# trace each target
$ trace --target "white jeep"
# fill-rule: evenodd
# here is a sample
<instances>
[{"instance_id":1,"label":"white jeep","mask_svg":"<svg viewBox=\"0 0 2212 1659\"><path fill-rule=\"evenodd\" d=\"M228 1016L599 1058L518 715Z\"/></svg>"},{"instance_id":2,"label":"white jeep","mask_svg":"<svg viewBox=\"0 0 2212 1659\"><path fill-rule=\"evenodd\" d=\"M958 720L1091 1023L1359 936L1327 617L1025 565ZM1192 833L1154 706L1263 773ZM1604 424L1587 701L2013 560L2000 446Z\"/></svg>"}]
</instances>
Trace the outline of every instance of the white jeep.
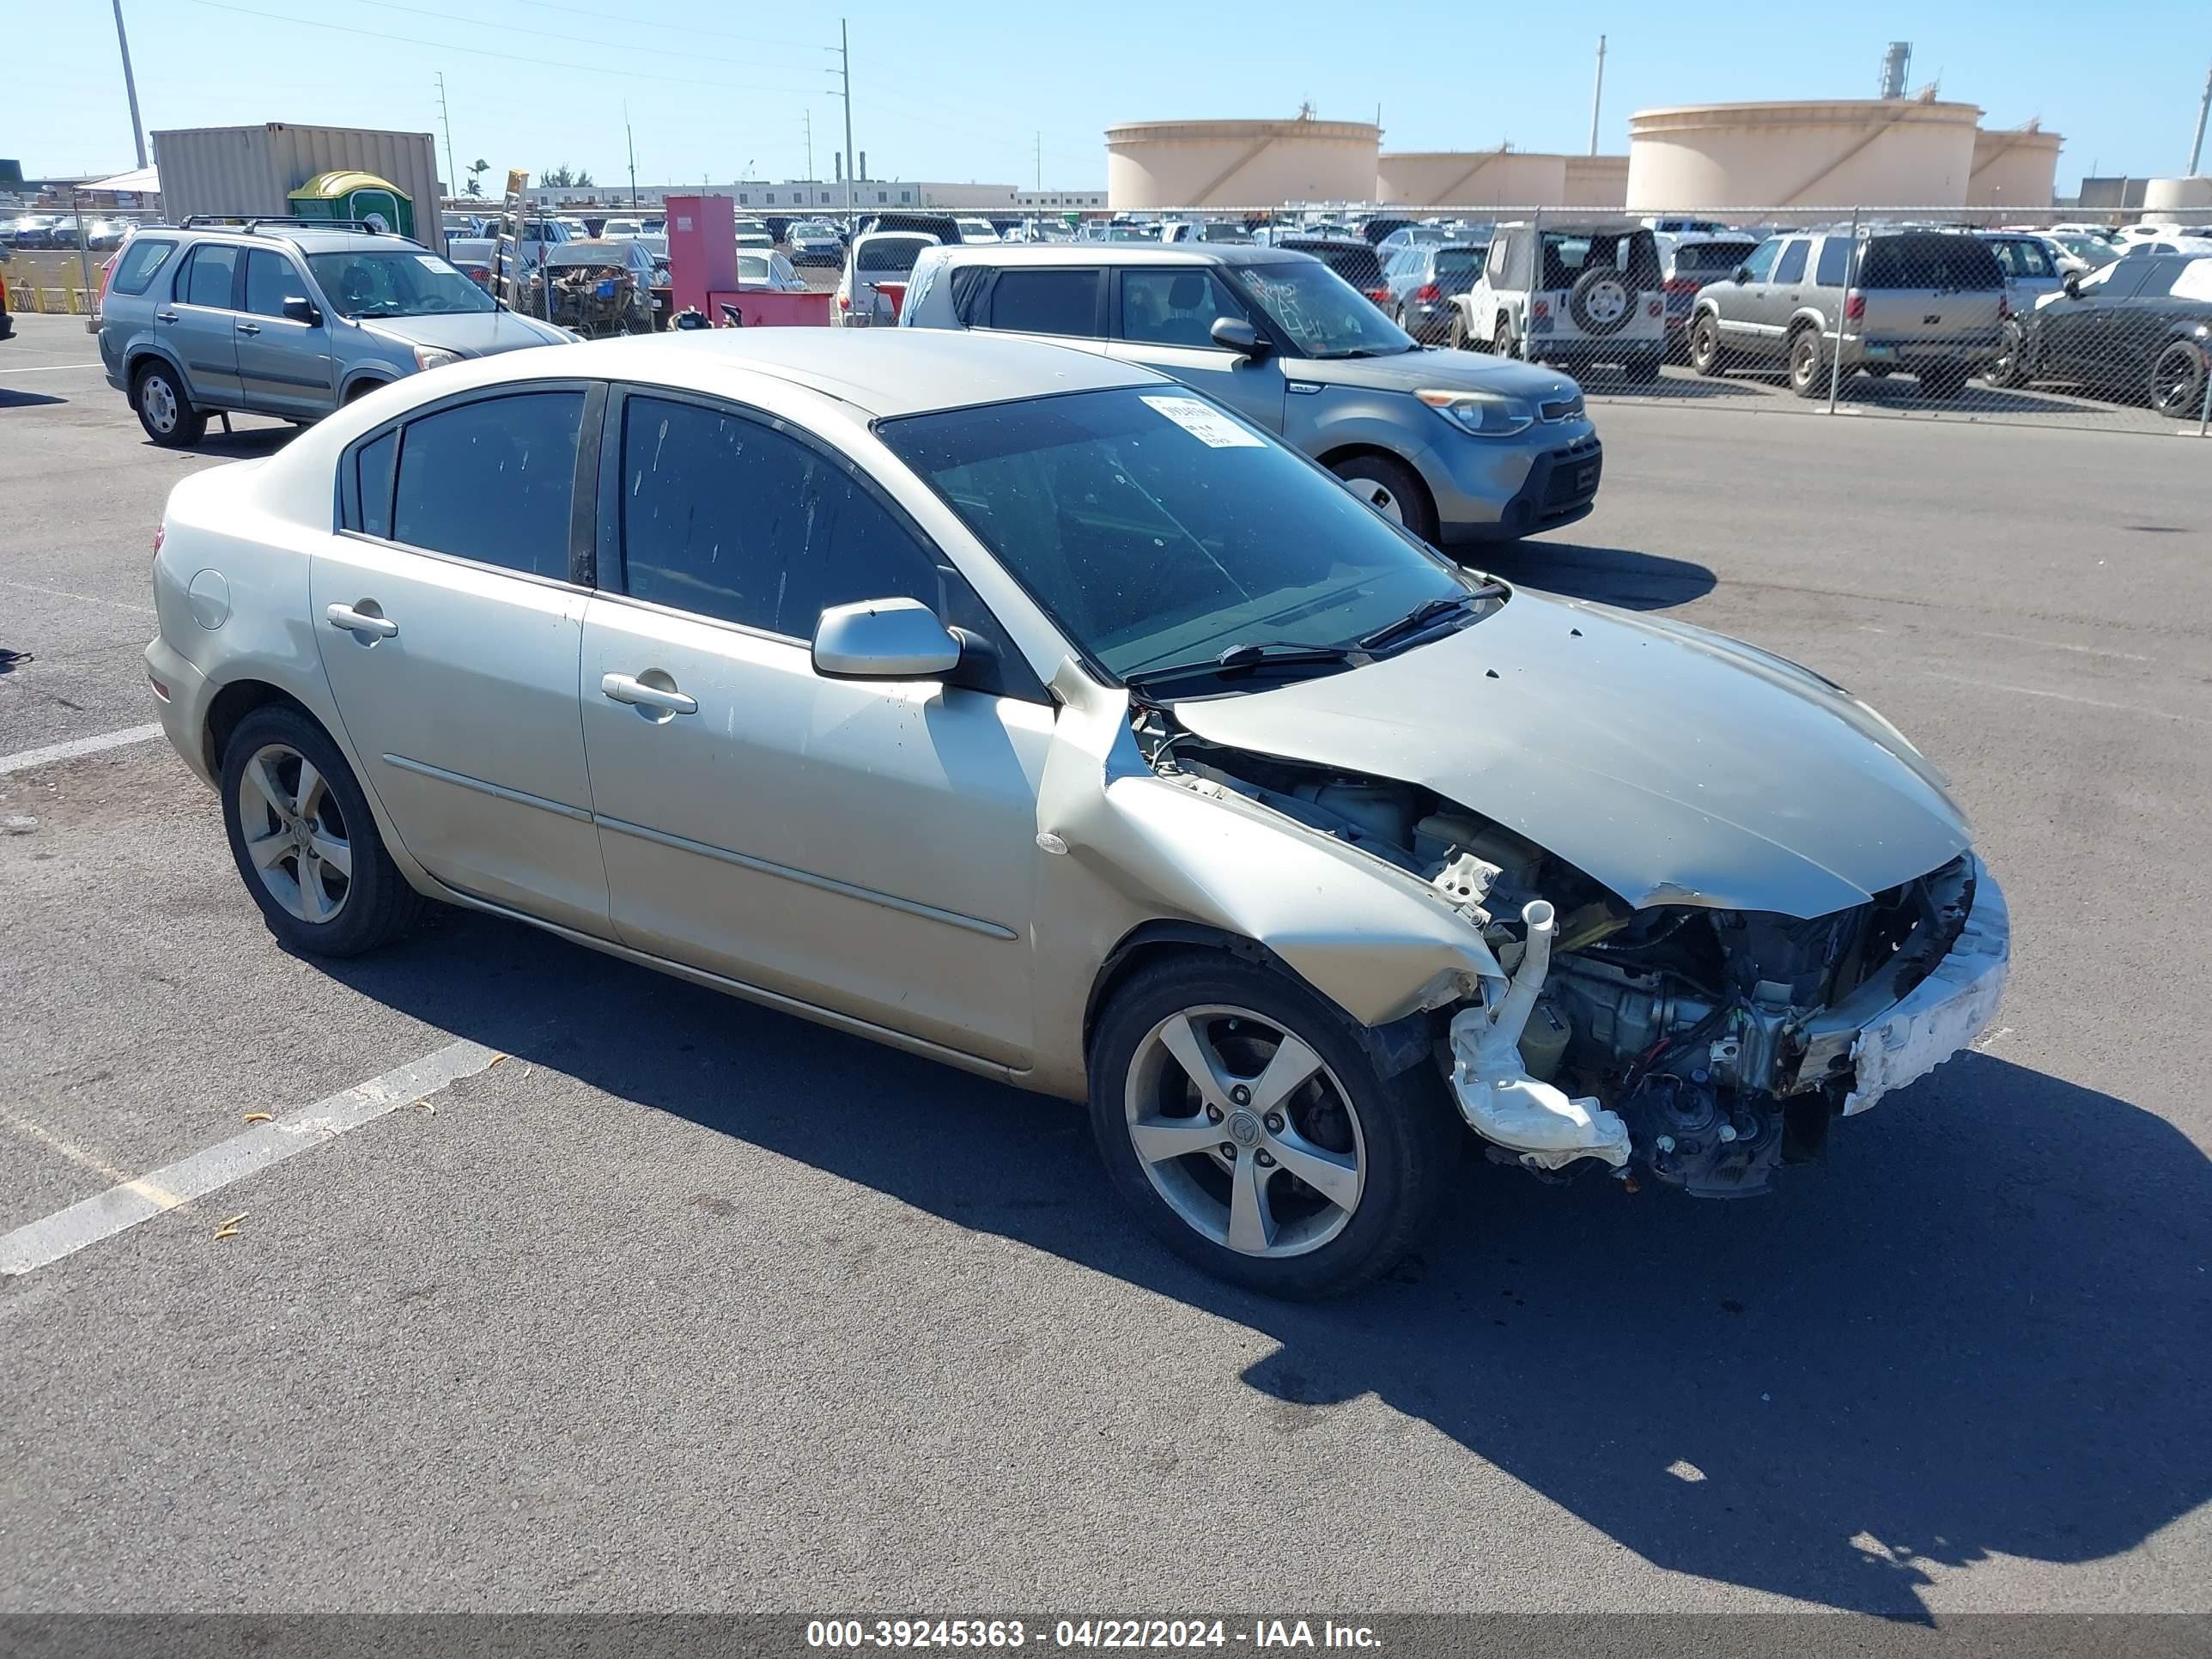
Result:
<instances>
[{"instance_id":1,"label":"white jeep","mask_svg":"<svg viewBox=\"0 0 2212 1659\"><path fill-rule=\"evenodd\" d=\"M1498 225L1480 275L1471 291L1455 297L1449 337L1453 346L1550 362L1575 372L1594 365L1616 366L1632 381L1656 380L1665 345L1665 304L1658 252L1651 229L1624 219L1548 220Z\"/></svg>"}]
</instances>

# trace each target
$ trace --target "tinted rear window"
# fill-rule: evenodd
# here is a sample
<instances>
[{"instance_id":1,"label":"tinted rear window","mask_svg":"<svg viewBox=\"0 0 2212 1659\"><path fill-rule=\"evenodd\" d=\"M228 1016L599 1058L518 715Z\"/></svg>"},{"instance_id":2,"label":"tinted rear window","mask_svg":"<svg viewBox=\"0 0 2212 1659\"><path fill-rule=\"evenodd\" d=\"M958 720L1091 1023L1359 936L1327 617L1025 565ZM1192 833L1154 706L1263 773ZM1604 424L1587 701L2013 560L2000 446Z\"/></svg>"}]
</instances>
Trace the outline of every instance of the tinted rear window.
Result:
<instances>
[{"instance_id":1,"label":"tinted rear window","mask_svg":"<svg viewBox=\"0 0 2212 1659\"><path fill-rule=\"evenodd\" d=\"M164 266L177 246L173 240L136 237L118 263L110 283L111 290L134 295L144 292L157 272Z\"/></svg>"},{"instance_id":2,"label":"tinted rear window","mask_svg":"<svg viewBox=\"0 0 2212 1659\"><path fill-rule=\"evenodd\" d=\"M489 398L423 416L404 428L393 512L394 540L539 576L566 580L569 574L570 511L583 393L556 391Z\"/></svg>"},{"instance_id":3,"label":"tinted rear window","mask_svg":"<svg viewBox=\"0 0 2212 1659\"><path fill-rule=\"evenodd\" d=\"M933 244L922 238L892 237L881 240L871 240L861 246L856 257L857 269L863 272L902 272L910 270L921 249Z\"/></svg>"},{"instance_id":4,"label":"tinted rear window","mask_svg":"<svg viewBox=\"0 0 2212 1659\"><path fill-rule=\"evenodd\" d=\"M1903 289L1923 289L2002 290L2004 274L1987 245L1968 235L1938 234L1878 236L1868 241L1857 282L1860 288Z\"/></svg>"},{"instance_id":5,"label":"tinted rear window","mask_svg":"<svg viewBox=\"0 0 2212 1659\"><path fill-rule=\"evenodd\" d=\"M1097 314L1102 272L1097 270L1001 270L991 293L989 325L996 329L1067 336L1093 336L1098 332Z\"/></svg>"},{"instance_id":6,"label":"tinted rear window","mask_svg":"<svg viewBox=\"0 0 2212 1659\"><path fill-rule=\"evenodd\" d=\"M1340 245L1320 242L1290 242L1285 246L1318 258L1352 284L1364 289L1381 286L1381 259L1373 248L1364 246Z\"/></svg>"}]
</instances>

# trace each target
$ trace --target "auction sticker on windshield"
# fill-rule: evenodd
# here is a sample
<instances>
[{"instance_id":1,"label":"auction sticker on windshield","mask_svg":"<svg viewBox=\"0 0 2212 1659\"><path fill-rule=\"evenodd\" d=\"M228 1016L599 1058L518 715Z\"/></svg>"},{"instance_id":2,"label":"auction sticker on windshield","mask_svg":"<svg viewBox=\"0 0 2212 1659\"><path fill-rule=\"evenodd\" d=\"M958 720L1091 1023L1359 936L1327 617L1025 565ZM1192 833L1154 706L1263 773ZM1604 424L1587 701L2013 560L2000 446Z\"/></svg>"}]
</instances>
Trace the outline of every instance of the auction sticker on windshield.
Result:
<instances>
[{"instance_id":1,"label":"auction sticker on windshield","mask_svg":"<svg viewBox=\"0 0 2212 1659\"><path fill-rule=\"evenodd\" d=\"M1262 441L1215 409L1194 398L1169 395L1146 395L1140 400L1212 447L1262 447Z\"/></svg>"}]
</instances>

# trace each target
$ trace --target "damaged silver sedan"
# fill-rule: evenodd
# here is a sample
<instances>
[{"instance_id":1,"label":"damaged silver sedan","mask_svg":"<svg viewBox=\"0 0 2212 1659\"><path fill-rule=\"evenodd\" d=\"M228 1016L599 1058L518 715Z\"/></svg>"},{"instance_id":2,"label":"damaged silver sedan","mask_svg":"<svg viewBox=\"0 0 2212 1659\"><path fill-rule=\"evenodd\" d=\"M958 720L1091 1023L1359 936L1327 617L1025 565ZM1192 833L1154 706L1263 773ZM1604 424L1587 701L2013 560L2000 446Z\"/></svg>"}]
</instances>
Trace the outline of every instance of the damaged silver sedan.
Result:
<instances>
[{"instance_id":1,"label":"damaged silver sedan","mask_svg":"<svg viewBox=\"0 0 2212 1659\"><path fill-rule=\"evenodd\" d=\"M1807 669L1701 630L1546 596L1459 568L1374 514L1320 468L1234 416L1149 371L1037 343L915 332L754 331L555 349L430 373L333 416L270 460L194 475L173 493L154 572L161 626L147 663L168 736L221 799L237 868L274 932L295 950L343 956L383 944L429 898L518 918L584 945L1089 1108L1108 1174L1155 1233L1207 1269L1275 1294L1327 1295L1374 1276L1407 1251L1455 1181L1465 1141L1540 1178L1632 1178L1707 1197L1760 1193L1830 1131L1972 1041L1993 1014L2008 962L2005 907L1937 773L1881 715Z\"/></svg>"}]
</instances>

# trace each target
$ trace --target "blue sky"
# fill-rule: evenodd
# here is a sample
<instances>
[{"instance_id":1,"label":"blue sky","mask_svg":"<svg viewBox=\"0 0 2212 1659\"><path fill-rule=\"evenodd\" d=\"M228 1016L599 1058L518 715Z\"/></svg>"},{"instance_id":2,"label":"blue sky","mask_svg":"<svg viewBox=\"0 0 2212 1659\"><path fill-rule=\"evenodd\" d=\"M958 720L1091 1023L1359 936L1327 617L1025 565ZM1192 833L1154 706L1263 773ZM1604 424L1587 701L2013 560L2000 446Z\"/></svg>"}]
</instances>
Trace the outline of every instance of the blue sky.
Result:
<instances>
[{"instance_id":1,"label":"blue sky","mask_svg":"<svg viewBox=\"0 0 2212 1659\"><path fill-rule=\"evenodd\" d=\"M1610 35L1601 149L1623 151L1630 111L1673 102L1874 94L1885 42L1911 39L1915 86L1941 76L1942 96L1980 103L1992 125L2036 117L2064 136L2060 190L2086 173L2171 173L2182 168L2212 46L2212 9L2201 0L2038 0L1778 10L1768 0L1555 8L1364 7L1301 0L1240 9L1133 0L1106 6L975 0L946 7L856 0L851 7L855 141L878 177L1034 183L1040 142L1047 185L1097 188L1105 180L1102 130L1116 120L1289 114L1307 100L1326 118L1383 118L1386 149L1586 148L1595 36ZM816 173L827 178L843 128L832 78L838 11L655 0L124 0L146 128L289 121L440 131L435 74L444 71L457 159L540 170L568 161L611 183L624 173L623 105L629 105L641 182L799 175L810 115ZM38 174L119 170L134 161L116 46L104 0L15 8L0 94L0 152ZM1472 43L1447 45L1457 18Z\"/></svg>"}]
</instances>

